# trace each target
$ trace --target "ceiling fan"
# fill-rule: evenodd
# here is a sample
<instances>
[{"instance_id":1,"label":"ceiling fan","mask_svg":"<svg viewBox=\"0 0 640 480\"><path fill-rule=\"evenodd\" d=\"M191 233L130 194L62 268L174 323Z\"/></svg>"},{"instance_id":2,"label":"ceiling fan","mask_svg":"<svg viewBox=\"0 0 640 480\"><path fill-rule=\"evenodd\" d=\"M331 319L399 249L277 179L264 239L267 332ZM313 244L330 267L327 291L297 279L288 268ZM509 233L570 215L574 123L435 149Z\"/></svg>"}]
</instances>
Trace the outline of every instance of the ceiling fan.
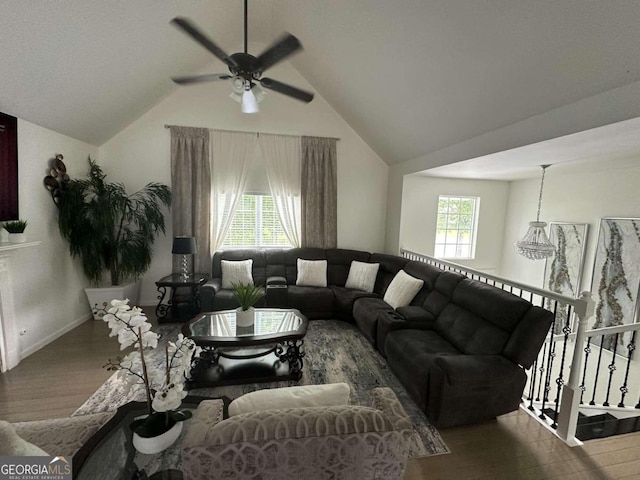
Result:
<instances>
[{"instance_id":1,"label":"ceiling fan","mask_svg":"<svg viewBox=\"0 0 640 480\"><path fill-rule=\"evenodd\" d=\"M171 77L174 82L181 85L186 85L211 81L224 80L232 80L233 91L230 96L235 100L241 103L241 112L246 113L255 113L259 112L258 103L265 95L260 86L291 97L306 103L311 102L314 97L312 93L267 77L262 77L263 72L298 51L302 49L302 45L294 35L286 33L257 57L247 53L248 37L248 23L247 0L244 0L244 52L240 52L229 55L197 28L195 24L188 19L181 17L174 18L171 23L205 48L228 66L230 74L211 74L177 77Z\"/></svg>"}]
</instances>

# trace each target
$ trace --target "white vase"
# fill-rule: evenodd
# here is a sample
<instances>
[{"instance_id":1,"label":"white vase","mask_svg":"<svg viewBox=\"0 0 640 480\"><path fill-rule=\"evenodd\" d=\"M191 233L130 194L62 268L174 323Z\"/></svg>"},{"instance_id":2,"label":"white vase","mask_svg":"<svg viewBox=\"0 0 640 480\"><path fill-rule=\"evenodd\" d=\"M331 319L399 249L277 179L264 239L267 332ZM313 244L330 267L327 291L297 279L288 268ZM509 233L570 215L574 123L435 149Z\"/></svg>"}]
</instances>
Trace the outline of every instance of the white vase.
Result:
<instances>
[{"instance_id":1,"label":"white vase","mask_svg":"<svg viewBox=\"0 0 640 480\"><path fill-rule=\"evenodd\" d=\"M10 243L25 243L26 241L26 237L24 233L9 233L8 235L8 239Z\"/></svg>"},{"instance_id":2,"label":"white vase","mask_svg":"<svg viewBox=\"0 0 640 480\"><path fill-rule=\"evenodd\" d=\"M116 299L123 300L128 298L130 300L129 305L132 306L137 305L138 301L140 285L141 281L137 281L117 286L113 286L98 288L85 288L86 295L95 320L101 320L104 314L104 308L111 300Z\"/></svg>"},{"instance_id":3,"label":"white vase","mask_svg":"<svg viewBox=\"0 0 640 480\"><path fill-rule=\"evenodd\" d=\"M153 437L146 438L140 436L134 432L133 435L133 444L137 451L144 454L156 454L163 451L173 444L179 437L183 427L183 422L178 420L173 427L163 434Z\"/></svg>"},{"instance_id":4,"label":"white vase","mask_svg":"<svg viewBox=\"0 0 640 480\"><path fill-rule=\"evenodd\" d=\"M236 309L236 323L238 327L251 327L254 323L254 319L255 309L252 307L248 308L250 309L244 310L241 308Z\"/></svg>"}]
</instances>

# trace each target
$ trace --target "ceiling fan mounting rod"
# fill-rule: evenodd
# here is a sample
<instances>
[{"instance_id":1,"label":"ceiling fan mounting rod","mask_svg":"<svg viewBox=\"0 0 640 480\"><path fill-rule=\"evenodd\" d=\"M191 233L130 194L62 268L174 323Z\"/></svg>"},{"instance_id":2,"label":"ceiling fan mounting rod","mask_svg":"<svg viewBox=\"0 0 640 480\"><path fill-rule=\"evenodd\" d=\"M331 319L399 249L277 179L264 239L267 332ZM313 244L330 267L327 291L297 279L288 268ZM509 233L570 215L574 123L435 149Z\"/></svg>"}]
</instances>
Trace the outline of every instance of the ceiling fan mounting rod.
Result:
<instances>
[{"instance_id":1,"label":"ceiling fan mounting rod","mask_svg":"<svg viewBox=\"0 0 640 480\"><path fill-rule=\"evenodd\" d=\"M244 54L248 53L248 0L244 0Z\"/></svg>"}]
</instances>

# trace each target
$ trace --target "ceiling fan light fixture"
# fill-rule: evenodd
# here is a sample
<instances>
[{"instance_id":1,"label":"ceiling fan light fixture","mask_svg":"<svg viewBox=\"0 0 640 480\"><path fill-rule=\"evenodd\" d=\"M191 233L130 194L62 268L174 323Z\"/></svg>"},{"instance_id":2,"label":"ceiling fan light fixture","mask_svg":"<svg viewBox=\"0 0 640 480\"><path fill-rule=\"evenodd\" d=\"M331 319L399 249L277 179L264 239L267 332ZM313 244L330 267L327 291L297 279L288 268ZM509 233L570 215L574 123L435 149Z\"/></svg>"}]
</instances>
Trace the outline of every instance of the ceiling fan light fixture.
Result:
<instances>
[{"instance_id":1,"label":"ceiling fan light fixture","mask_svg":"<svg viewBox=\"0 0 640 480\"><path fill-rule=\"evenodd\" d=\"M267 95L267 94L259 85L255 84L252 86L252 90L255 96L258 103L262 102Z\"/></svg>"},{"instance_id":2,"label":"ceiling fan light fixture","mask_svg":"<svg viewBox=\"0 0 640 480\"><path fill-rule=\"evenodd\" d=\"M242 96L241 107L241 112L250 114L254 113L258 113L259 111L258 103L256 97L251 89L250 85L248 84Z\"/></svg>"}]
</instances>

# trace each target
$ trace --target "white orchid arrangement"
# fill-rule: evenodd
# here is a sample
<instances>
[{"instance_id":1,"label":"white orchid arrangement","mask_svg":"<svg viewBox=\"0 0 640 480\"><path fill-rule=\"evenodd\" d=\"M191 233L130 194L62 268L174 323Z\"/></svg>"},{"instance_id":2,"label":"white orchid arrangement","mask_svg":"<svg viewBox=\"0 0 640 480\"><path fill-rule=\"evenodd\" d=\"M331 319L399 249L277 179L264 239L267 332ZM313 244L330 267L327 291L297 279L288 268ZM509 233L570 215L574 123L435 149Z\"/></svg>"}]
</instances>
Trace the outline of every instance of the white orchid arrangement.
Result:
<instances>
[{"instance_id":1,"label":"white orchid arrangement","mask_svg":"<svg viewBox=\"0 0 640 480\"><path fill-rule=\"evenodd\" d=\"M165 349L165 361L164 368L155 368L148 365L145 359L145 350L154 349L158 346L159 335L151 331L151 325L143 311L137 307L129 307L129 299L121 300L116 299L111 301L103 318L111 330L110 337L117 336L121 351L133 346L133 350L123 357L118 356L114 361L110 359L104 367L115 372L131 386L136 384L144 386L149 414L147 418L133 422L132 427L137 434L143 437L151 437L167 431L178 421L186 420L191 417L191 412L178 410L186 393L183 385L190 369L192 356L199 349L192 340L179 334L176 342L167 342Z\"/></svg>"}]
</instances>

